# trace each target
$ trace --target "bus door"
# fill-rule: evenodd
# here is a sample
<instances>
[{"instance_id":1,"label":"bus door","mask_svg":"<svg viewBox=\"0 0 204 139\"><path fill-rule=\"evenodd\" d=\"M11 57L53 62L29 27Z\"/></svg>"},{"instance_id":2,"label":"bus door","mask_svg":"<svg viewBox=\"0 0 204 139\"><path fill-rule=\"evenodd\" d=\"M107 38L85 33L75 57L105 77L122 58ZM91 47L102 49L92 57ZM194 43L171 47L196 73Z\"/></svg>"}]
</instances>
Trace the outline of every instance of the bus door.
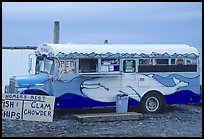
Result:
<instances>
[{"instance_id":1,"label":"bus door","mask_svg":"<svg viewBox=\"0 0 204 139\"><path fill-rule=\"evenodd\" d=\"M136 68L136 60L132 59L123 59L122 64L123 73L121 81L121 90L125 92L129 94L129 93L133 91L129 91L137 86Z\"/></svg>"}]
</instances>

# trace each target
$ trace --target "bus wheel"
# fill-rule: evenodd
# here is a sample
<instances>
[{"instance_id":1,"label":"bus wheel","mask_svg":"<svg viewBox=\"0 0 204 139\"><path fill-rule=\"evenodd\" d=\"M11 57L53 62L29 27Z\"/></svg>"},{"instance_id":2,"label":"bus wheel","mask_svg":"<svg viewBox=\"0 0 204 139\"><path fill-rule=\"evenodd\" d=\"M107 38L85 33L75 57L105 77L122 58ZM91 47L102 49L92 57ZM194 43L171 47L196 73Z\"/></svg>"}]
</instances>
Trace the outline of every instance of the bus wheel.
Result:
<instances>
[{"instance_id":1,"label":"bus wheel","mask_svg":"<svg viewBox=\"0 0 204 139\"><path fill-rule=\"evenodd\" d=\"M151 92L153 93L147 93L142 99L140 104L140 108L141 112L146 113L160 113L164 111L165 107L165 103L163 95L162 95L159 93Z\"/></svg>"}]
</instances>

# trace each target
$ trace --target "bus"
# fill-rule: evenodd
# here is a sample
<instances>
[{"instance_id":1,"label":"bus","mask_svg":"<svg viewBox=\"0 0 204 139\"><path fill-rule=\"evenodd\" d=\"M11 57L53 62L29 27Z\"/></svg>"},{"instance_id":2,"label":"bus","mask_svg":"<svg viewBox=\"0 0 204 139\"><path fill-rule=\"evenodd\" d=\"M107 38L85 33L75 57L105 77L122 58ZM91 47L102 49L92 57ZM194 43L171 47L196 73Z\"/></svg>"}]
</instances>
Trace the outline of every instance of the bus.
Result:
<instances>
[{"instance_id":1,"label":"bus","mask_svg":"<svg viewBox=\"0 0 204 139\"><path fill-rule=\"evenodd\" d=\"M177 104L196 103L200 103L200 78L199 57L199 53L196 48L186 44L52 44L46 43L38 46L34 54L29 56L29 75L25 76L14 76L9 78L9 85L5 85L5 93L28 94L55 96L55 109L72 108L85 108L115 106L116 104L116 96L119 94L125 94L128 98L128 106L139 106L141 112L148 113L159 113L165 110L166 105Z\"/></svg>"}]
</instances>

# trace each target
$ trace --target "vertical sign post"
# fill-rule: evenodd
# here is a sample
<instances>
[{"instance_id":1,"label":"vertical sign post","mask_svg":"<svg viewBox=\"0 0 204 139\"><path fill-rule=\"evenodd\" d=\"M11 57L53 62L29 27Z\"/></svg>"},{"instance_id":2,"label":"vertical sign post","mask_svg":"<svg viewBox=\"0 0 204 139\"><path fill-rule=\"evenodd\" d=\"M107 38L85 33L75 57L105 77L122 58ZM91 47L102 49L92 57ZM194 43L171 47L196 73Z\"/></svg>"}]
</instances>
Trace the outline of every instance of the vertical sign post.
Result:
<instances>
[{"instance_id":1,"label":"vertical sign post","mask_svg":"<svg viewBox=\"0 0 204 139\"><path fill-rule=\"evenodd\" d=\"M54 36L53 43L55 44L59 44L59 36L60 22L59 21L55 21L54 24Z\"/></svg>"}]
</instances>

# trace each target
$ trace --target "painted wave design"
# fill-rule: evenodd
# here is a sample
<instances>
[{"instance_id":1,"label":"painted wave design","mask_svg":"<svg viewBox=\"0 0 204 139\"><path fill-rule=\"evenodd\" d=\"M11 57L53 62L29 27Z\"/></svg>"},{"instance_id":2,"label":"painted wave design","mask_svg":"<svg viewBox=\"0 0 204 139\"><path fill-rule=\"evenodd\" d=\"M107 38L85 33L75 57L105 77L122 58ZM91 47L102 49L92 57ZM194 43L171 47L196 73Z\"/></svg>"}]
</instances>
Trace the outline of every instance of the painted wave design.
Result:
<instances>
[{"instance_id":1,"label":"painted wave design","mask_svg":"<svg viewBox=\"0 0 204 139\"><path fill-rule=\"evenodd\" d=\"M67 81L63 80L64 81L59 80L55 82L55 86L56 86L54 90L55 92L55 96L58 97L59 97L69 92L72 92L70 93L83 96L85 95L81 92L80 87L83 81L87 80L88 79L80 76L77 76L72 79Z\"/></svg>"},{"instance_id":2,"label":"painted wave design","mask_svg":"<svg viewBox=\"0 0 204 139\"><path fill-rule=\"evenodd\" d=\"M155 74L142 74L149 77L150 77L154 79L166 87L173 87L177 84L183 82L187 83L189 85L180 87L176 91L172 91L172 94L168 95L165 96L167 104L182 104L194 102L200 102L200 95L199 79L199 75L195 77L191 78L189 78L176 74L172 74L165 77ZM105 102L90 98L86 95L84 94L82 90L83 88L82 84L86 81L93 81L97 79L101 79L99 77L89 78L76 77L72 81L62 83L66 86L66 89L64 89L63 94L61 88L60 89L61 94L59 93L57 98L56 96L56 102L55 104L59 103L60 105L59 106L55 105L56 108L77 108L84 107L105 106L113 106L115 105L115 101L108 102ZM129 99L129 105L134 105L139 104L138 100ZM73 86L75 86L75 91L73 91ZM102 86L102 89L105 89L105 86ZM77 83L77 88L76 86Z\"/></svg>"},{"instance_id":3,"label":"painted wave design","mask_svg":"<svg viewBox=\"0 0 204 139\"><path fill-rule=\"evenodd\" d=\"M178 88L178 91L185 90L192 90L190 91L197 93L197 95L200 91L200 75L191 78L182 76L178 74L172 74L165 77L163 77L157 74L142 74L146 76L147 76L151 77L150 76L156 80L163 85L167 87L172 87L176 85L174 80L173 79L173 78L177 78L179 81L188 83L188 86L183 86L185 87Z\"/></svg>"},{"instance_id":4,"label":"painted wave design","mask_svg":"<svg viewBox=\"0 0 204 139\"><path fill-rule=\"evenodd\" d=\"M199 75L195 77L191 78L189 78L182 76L178 74L172 74L165 77L163 77L157 74L145 74L143 75L148 76L152 75L151 76L162 84L167 87L171 87L175 86L175 81L174 83L173 77L175 77L181 81L188 82L192 82L192 80L198 81L195 83L194 81L194 84L198 84L197 83L199 84L199 80L197 80L201 77Z\"/></svg>"},{"instance_id":5,"label":"painted wave design","mask_svg":"<svg viewBox=\"0 0 204 139\"><path fill-rule=\"evenodd\" d=\"M196 103L200 102L200 95L193 92L189 90L181 90L183 91L179 91L174 93L170 95L166 95L165 97L166 99L166 103L169 104L179 104L192 103Z\"/></svg>"},{"instance_id":6,"label":"painted wave design","mask_svg":"<svg viewBox=\"0 0 204 139\"><path fill-rule=\"evenodd\" d=\"M92 107L115 106L115 102L102 102L96 101L87 97L83 97L75 94L67 93L61 96L56 98L55 103L55 108L77 108L88 107ZM199 103L200 101L200 95L196 94L189 90L183 90L174 93L170 95L166 95L165 97L166 99L166 103L169 104L177 104L194 103ZM136 100L129 98L128 105L138 105L140 102ZM61 105L57 105L58 102Z\"/></svg>"},{"instance_id":7,"label":"painted wave design","mask_svg":"<svg viewBox=\"0 0 204 139\"><path fill-rule=\"evenodd\" d=\"M83 97L75 94L67 93L59 97L56 97L55 102L55 108L75 108L88 107L92 107L99 106L97 107L108 106L114 106L117 104L114 102L102 102L96 101L87 97ZM129 105L134 105L139 104L139 102L133 99L129 99ZM59 103L59 105L56 104Z\"/></svg>"},{"instance_id":8,"label":"painted wave design","mask_svg":"<svg viewBox=\"0 0 204 139\"><path fill-rule=\"evenodd\" d=\"M61 95L63 96L58 97L55 99L55 108L76 108L85 107L102 106L111 106L116 104L113 102L101 102L93 100L87 97L83 97L75 94L67 93L65 94ZM59 106L56 105L58 102L59 104Z\"/></svg>"}]
</instances>

